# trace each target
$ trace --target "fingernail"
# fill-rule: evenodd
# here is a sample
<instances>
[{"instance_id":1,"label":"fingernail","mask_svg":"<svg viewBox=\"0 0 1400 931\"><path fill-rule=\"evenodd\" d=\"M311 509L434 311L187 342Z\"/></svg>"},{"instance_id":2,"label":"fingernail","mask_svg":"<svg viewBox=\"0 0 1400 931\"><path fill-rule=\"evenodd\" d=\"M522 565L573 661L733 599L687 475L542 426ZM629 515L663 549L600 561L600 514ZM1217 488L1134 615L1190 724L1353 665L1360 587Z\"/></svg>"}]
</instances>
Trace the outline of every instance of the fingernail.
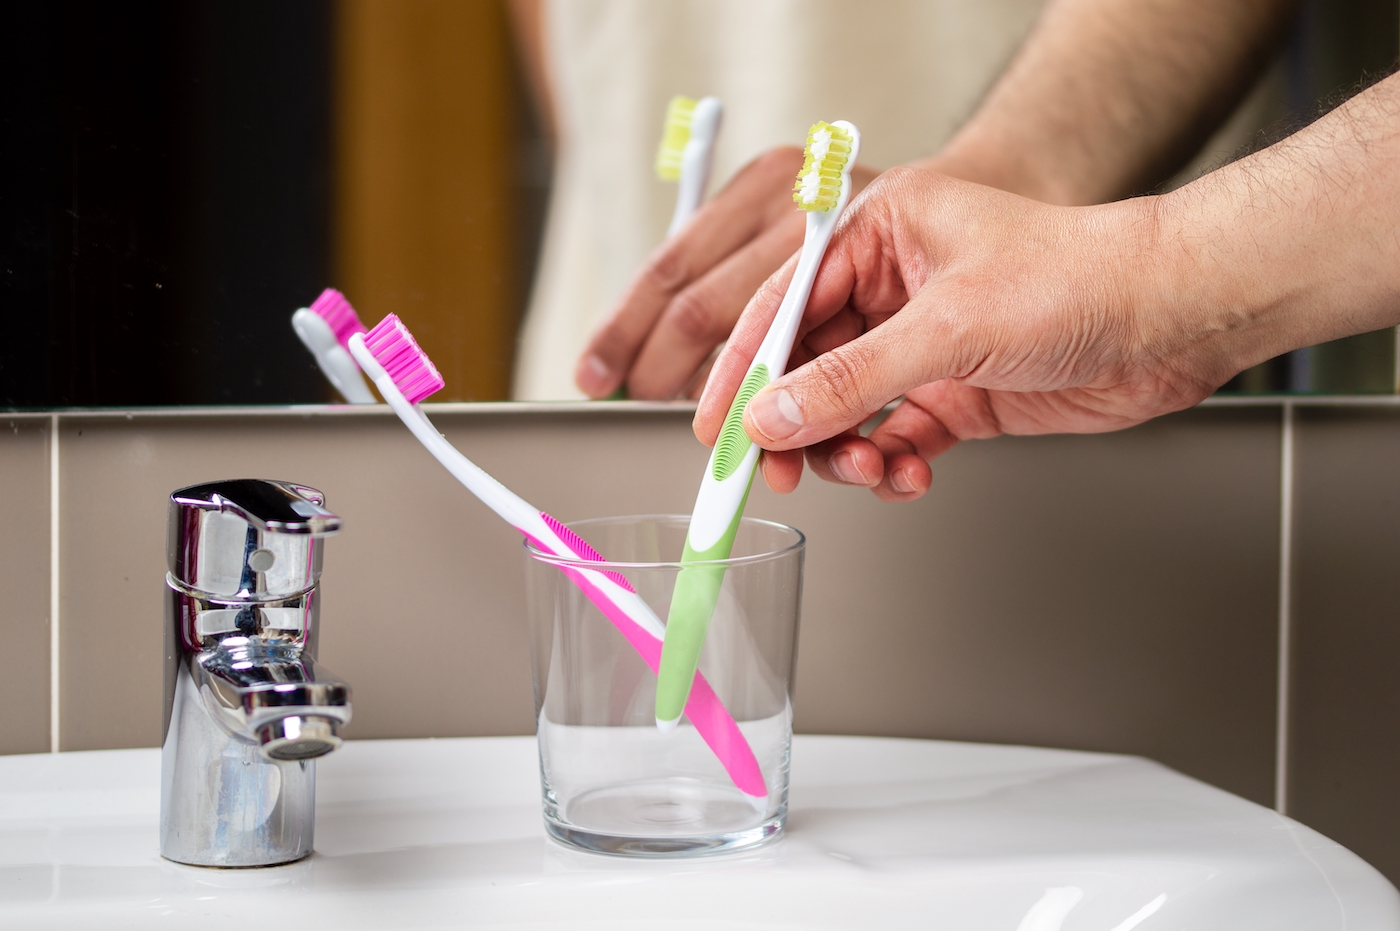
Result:
<instances>
[{"instance_id":1,"label":"fingernail","mask_svg":"<svg viewBox=\"0 0 1400 931\"><path fill-rule=\"evenodd\" d=\"M782 389L759 394L748 407L754 424L767 437L773 439L784 439L796 433L803 425L802 411L789 391Z\"/></svg>"},{"instance_id":2,"label":"fingernail","mask_svg":"<svg viewBox=\"0 0 1400 931\"><path fill-rule=\"evenodd\" d=\"M916 491L906 469L899 469L892 473L890 477L890 483L895 491L902 494Z\"/></svg>"},{"instance_id":3,"label":"fingernail","mask_svg":"<svg viewBox=\"0 0 1400 931\"><path fill-rule=\"evenodd\" d=\"M599 389L606 383L611 371L598 355L590 354L583 359L580 369L581 381L586 383L580 386L586 390L593 389Z\"/></svg>"},{"instance_id":4,"label":"fingernail","mask_svg":"<svg viewBox=\"0 0 1400 931\"><path fill-rule=\"evenodd\" d=\"M848 484L867 485L868 482L857 466L853 454L847 451L842 451L831 459L831 469L840 481Z\"/></svg>"}]
</instances>

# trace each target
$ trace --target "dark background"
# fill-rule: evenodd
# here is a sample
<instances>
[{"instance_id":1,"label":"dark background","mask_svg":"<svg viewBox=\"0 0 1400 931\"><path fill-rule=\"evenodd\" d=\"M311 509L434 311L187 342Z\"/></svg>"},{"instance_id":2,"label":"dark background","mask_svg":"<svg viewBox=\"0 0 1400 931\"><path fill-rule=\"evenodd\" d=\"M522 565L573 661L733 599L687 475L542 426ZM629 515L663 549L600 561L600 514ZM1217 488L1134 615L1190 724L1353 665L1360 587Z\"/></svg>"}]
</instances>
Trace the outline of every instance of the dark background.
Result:
<instances>
[{"instance_id":1,"label":"dark background","mask_svg":"<svg viewBox=\"0 0 1400 931\"><path fill-rule=\"evenodd\" d=\"M289 312L312 301L329 278L330 0L199 0L70 1L7 4L0 16L0 64L6 90L0 112L0 297L6 332L0 351L0 407L319 402L329 396L310 356L289 333Z\"/></svg>"}]
</instances>

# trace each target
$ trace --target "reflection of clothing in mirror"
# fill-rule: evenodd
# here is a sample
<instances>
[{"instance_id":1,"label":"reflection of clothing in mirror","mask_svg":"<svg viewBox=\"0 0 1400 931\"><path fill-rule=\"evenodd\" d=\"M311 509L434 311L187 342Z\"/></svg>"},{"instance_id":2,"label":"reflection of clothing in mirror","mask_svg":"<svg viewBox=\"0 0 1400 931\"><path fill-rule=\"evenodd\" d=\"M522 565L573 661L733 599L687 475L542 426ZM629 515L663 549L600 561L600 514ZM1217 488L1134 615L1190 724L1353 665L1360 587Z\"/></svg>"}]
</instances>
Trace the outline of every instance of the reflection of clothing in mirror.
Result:
<instances>
[{"instance_id":1,"label":"reflection of clothing in mirror","mask_svg":"<svg viewBox=\"0 0 1400 931\"><path fill-rule=\"evenodd\" d=\"M810 124L818 119L854 121L863 131L862 163L881 169L934 153L969 114L1033 25L1040 0L668 0L545 0L544 45L561 137L543 252L522 334L513 395L522 400L581 398L572 378L576 361L597 323L610 310L645 257L663 239L674 204L675 185L656 180L652 165L667 103L674 94L719 96L726 108L710 190L715 192L743 165L772 146L802 144Z\"/></svg>"}]
</instances>

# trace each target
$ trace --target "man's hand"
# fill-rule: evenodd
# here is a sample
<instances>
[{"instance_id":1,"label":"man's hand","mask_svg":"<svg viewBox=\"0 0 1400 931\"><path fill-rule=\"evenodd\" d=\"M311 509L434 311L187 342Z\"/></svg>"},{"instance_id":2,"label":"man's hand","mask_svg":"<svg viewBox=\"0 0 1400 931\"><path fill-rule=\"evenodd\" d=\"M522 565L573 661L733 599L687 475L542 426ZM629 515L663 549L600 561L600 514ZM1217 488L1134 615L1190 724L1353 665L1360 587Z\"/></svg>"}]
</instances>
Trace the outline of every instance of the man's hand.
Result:
<instances>
[{"instance_id":1,"label":"man's hand","mask_svg":"<svg viewBox=\"0 0 1400 931\"><path fill-rule=\"evenodd\" d=\"M883 175L855 202L833 238L810 298L791 372L749 403L744 426L765 452L764 475L778 491L791 490L801 473L803 448L815 473L830 480L869 486L886 501L917 498L930 487L929 461L960 440L1011 433L1088 432L1117 429L1197 402L1234 373L1219 365L1176 366L1159 357L1153 331L1140 320L1134 282L1151 278L1143 266L1155 233L1153 212L1143 200L1089 209L1053 207L917 169L897 169ZM792 271L787 266L755 296L712 373L695 419L700 440L712 443L739 383L781 300ZM864 439L856 428L901 395L905 400Z\"/></svg>"},{"instance_id":2,"label":"man's hand","mask_svg":"<svg viewBox=\"0 0 1400 931\"><path fill-rule=\"evenodd\" d=\"M1113 431L1196 403L1237 372L1286 350L1400 322L1400 239L1393 230L1400 203L1400 75L1372 88L1288 140L1168 194L1094 207L1055 207L917 169L893 169L868 187L839 224L815 281L788 373L762 390L746 408L745 429L764 450L764 476L777 491L792 490L801 474L802 450L822 478L870 487L885 500L909 500L928 491L929 461L962 439L1018 434ZM715 364L695 418L696 436L710 445L793 274L791 261L758 291ZM900 396L905 400L865 439L856 428Z\"/></svg>"}]
</instances>

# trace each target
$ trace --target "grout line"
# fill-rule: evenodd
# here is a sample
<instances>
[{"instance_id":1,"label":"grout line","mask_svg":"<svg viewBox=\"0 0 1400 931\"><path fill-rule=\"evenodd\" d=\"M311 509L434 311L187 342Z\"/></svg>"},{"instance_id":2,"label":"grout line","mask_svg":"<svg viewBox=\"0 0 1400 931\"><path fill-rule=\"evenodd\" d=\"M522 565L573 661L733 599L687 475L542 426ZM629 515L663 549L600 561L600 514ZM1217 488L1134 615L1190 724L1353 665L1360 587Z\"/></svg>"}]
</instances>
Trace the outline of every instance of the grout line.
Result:
<instances>
[{"instance_id":1,"label":"grout line","mask_svg":"<svg viewBox=\"0 0 1400 931\"><path fill-rule=\"evenodd\" d=\"M60 560L59 533L60 520L59 507L60 502L59 485L59 416L56 412L50 419L50 633L50 751L56 753L60 751L60 639L59 616L60 592L59 574Z\"/></svg>"},{"instance_id":2,"label":"grout line","mask_svg":"<svg viewBox=\"0 0 1400 931\"><path fill-rule=\"evenodd\" d=\"M1393 390L1396 395L1400 395L1400 326L1394 327L1395 333L1395 338L1393 354Z\"/></svg>"},{"instance_id":3,"label":"grout line","mask_svg":"<svg viewBox=\"0 0 1400 931\"><path fill-rule=\"evenodd\" d=\"M201 420L228 418L310 419L351 417L394 418L388 404L358 405L180 406L136 408L65 408L53 411L34 410L0 410L0 417L19 420L58 417L67 419L98 420L174 419ZM429 415L553 415L571 413L598 414L635 414L694 413L696 401L573 401L539 402L493 401L489 402L428 402L423 405ZM1281 408L1286 405L1301 407L1375 408L1400 407L1400 394L1352 395L1226 395L1210 396L1195 406L1203 408Z\"/></svg>"},{"instance_id":4,"label":"grout line","mask_svg":"<svg viewBox=\"0 0 1400 931\"><path fill-rule=\"evenodd\" d=\"M1291 402L1284 404L1282 415L1280 478L1280 531L1278 610L1278 654L1276 712L1275 808L1281 814L1288 813L1288 782L1291 687L1291 598L1294 465L1294 407Z\"/></svg>"}]
</instances>

